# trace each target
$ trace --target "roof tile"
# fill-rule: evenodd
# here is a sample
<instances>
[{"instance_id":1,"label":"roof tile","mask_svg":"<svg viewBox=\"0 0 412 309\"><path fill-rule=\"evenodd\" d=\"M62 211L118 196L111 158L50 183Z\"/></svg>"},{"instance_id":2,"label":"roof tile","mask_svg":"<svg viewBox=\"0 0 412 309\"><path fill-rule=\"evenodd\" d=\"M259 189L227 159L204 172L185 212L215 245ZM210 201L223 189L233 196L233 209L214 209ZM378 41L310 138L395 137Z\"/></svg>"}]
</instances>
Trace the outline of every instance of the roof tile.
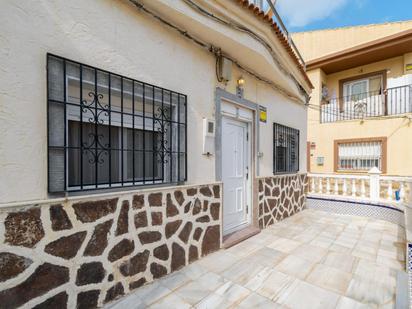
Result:
<instances>
[{"instance_id":1,"label":"roof tile","mask_svg":"<svg viewBox=\"0 0 412 309\"><path fill-rule=\"evenodd\" d=\"M280 29L278 25L269 15L270 14L265 14L263 10L251 3L247 0L234 0L241 6L246 9L247 9L252 13L258 18L259 18L263 21L270 23L270 24L274 31L281 44L282 45L298 67L304 78L313 89L313 86L302 64L300 63L298 58L292 48L288 40Z\"/></svg>"}]
</instances>

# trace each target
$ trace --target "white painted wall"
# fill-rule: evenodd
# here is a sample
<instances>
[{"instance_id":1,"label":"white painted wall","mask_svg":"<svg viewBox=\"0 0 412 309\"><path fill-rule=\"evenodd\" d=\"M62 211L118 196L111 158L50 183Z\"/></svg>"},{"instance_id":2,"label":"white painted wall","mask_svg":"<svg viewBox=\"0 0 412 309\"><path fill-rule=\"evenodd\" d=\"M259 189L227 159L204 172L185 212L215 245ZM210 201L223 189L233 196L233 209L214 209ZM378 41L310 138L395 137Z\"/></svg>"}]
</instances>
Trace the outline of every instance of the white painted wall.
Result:
<instances>
[{"instance_id":1,"label":"white painted wall","mask_svg":"<svg viewBox=\"0 0 412 309\"><path fill-rule=\"evenodd\" d=\"M2 1L0 13L0 197L0 203L41 199L48 198L47 190L46 53L50 52L67 58L180 92L188 95L188 183L193 184L215 181L214 159L202 156L202 117L213 117L216 81L214 57L148 17L141 15L126 1L107 0L35 1L16 0L12 1ZM236 70L233 78L244 75L246 81L245 98L266 106L268 110L268 123L261 126L261 151L265 152L261 165L261 175L272 175L272 121L301 129L301 171L306 169L306 109L276 93L273 89ZM226 86L220 85L234 92L234 81Z\"/></svg>"}]
</instances>

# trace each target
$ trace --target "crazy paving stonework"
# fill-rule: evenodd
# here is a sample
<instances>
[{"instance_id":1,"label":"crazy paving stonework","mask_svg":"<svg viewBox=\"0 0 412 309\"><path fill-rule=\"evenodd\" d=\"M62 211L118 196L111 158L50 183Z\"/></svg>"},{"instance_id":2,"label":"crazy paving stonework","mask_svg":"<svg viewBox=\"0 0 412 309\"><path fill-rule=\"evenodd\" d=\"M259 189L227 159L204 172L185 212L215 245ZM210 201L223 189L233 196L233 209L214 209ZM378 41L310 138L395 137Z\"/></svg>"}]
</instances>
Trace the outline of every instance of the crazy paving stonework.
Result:
<instances>
[{"instance_id":1,"label":"crazy paving stonework","mask_svg":"<svg viewBox=\"0 0 412 309\"><path fill-rule=\"evenodd\" d=\"M0 214L0 221L3 225L0 229L0 308L16 308L22 306L29 308L90 308L99 307L143 285L178 269L220 248L221 236L221 185L208 185L153 191L141 191L115 197L89 201L79 200L56 205L36 205L19 209L3 210Z\"/></svg>"},{"instance_id":2,"label":"crazy paving stonework","mask_svg":"<svg viewBox=\"0 0 412 309\"><path fill-rule=\"evenodd\" d=\"M282 220L300 211L305 207L307 187L307 175L305 174L290 175L262 178L258 179L259 193L259 227L262 229L274 223Z\"/></svg>"}]
</instances>

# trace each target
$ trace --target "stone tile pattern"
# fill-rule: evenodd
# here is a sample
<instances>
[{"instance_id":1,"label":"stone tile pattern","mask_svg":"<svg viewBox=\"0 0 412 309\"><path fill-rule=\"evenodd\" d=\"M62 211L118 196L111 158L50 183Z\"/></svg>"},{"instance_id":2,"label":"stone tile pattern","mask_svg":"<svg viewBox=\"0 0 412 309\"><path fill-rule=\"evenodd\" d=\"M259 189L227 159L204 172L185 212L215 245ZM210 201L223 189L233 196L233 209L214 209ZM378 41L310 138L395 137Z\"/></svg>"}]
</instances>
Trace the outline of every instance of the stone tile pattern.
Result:
<instances>
[{"instance_id":1,"label":"stone tile pattern","mask_svg":"<svg viewBox=\"0 0 412 309\"><path fill-rule=\"evenodd\" d=\"M371 218L338 214L309 209L304 210L263 230L258 234L226 250L220 250L170 275L142 288L111 305L106 309L167 308L232 308L243 309L260 308L349 309L372 308L376 309L395 308L397 285L397 273L405 270L405 229L396 224Z\"/></svg>"},{"instance_id":2,"label":"stone tile pattern","mask_svg":"<svg viewBox=\"0 0 412 309\"><path fill-rule=\"evenodd\" d=\"M307 187L307 174L297 174L295 175L290 175L262 178L258 180L259 191L258 196L259 200L258 207L259 219L258 217L259 227L262 229L267 227L292 215L301 211L305 207Z\"/></svg>"},{"instance_id":3,"label":"stone tile pattern","mask_svg":"<svg viewBox=\"0 0 412 309\"><path fill-rule=\"evenodd\" d=\"M67 202L60 205L35 205L28 207L0 211L0 222L4 225L0 229L0 308L16 308L22 306L30 308L90 308L99 307L145 284L179 269L220 248L221 242L221 185L212 184L203 186L181 187L156 191L143 190L135 193L120 194L113 198Z\"/></svg>"},{"instance_id":4,"label":"stone tile pattern","mask_svg":"<svg viewBox=\"0 0 412 309\"><path fill-rule=\"evenodd\" d=\"M397 224L404 227L405 223L404 214L402 210L397 209L385 205L373 204L357 204L352 202L348 202L327 198L319 198L321 197L312 198L309 195L307 198L306 207L311 209L315 209L323 211L332 212L339 214L352 215L367 217L386 221Z\"/></svg>"}]
</instances>

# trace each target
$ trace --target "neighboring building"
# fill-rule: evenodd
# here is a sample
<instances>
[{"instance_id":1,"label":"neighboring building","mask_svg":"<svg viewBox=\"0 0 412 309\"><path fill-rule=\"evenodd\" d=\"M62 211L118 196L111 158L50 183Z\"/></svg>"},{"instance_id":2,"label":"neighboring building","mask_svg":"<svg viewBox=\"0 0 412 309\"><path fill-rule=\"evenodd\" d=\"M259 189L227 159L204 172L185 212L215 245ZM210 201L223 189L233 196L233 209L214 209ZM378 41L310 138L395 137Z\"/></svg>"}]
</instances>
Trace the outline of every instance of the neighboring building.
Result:
<instances>
[{"instance_id":1,"label":"neighboring building","mask_svg":"<svg viewBox=\"0 0 412 309\"><path fill-rule=\"evenodd\" d=\"M5 1L0 11L0 223L0 308L28 307L85 308L99 306L186 265L220 248L223 244L223 237L246 228L254 232L301 210L305 205L307 103L312 87L296 51L287 39L287 33L259 9L245 1L145 0L55 1Z\"/></svg>"},{"instance_id":2,"label":"neighboring building","mask_svg":"<svg viewBox=\"0 0 412 309\"><path fill-rule=\"evenodd\" d=\"M308 74L314 86L308 116L308 169L315 173L365 173L375 166L379 168L383 174L406 176L412 176L412 167L409 163L412 155L412 21L400 22L295 33L292 37L306 61Z\"/></svg>"}]
</instances>

